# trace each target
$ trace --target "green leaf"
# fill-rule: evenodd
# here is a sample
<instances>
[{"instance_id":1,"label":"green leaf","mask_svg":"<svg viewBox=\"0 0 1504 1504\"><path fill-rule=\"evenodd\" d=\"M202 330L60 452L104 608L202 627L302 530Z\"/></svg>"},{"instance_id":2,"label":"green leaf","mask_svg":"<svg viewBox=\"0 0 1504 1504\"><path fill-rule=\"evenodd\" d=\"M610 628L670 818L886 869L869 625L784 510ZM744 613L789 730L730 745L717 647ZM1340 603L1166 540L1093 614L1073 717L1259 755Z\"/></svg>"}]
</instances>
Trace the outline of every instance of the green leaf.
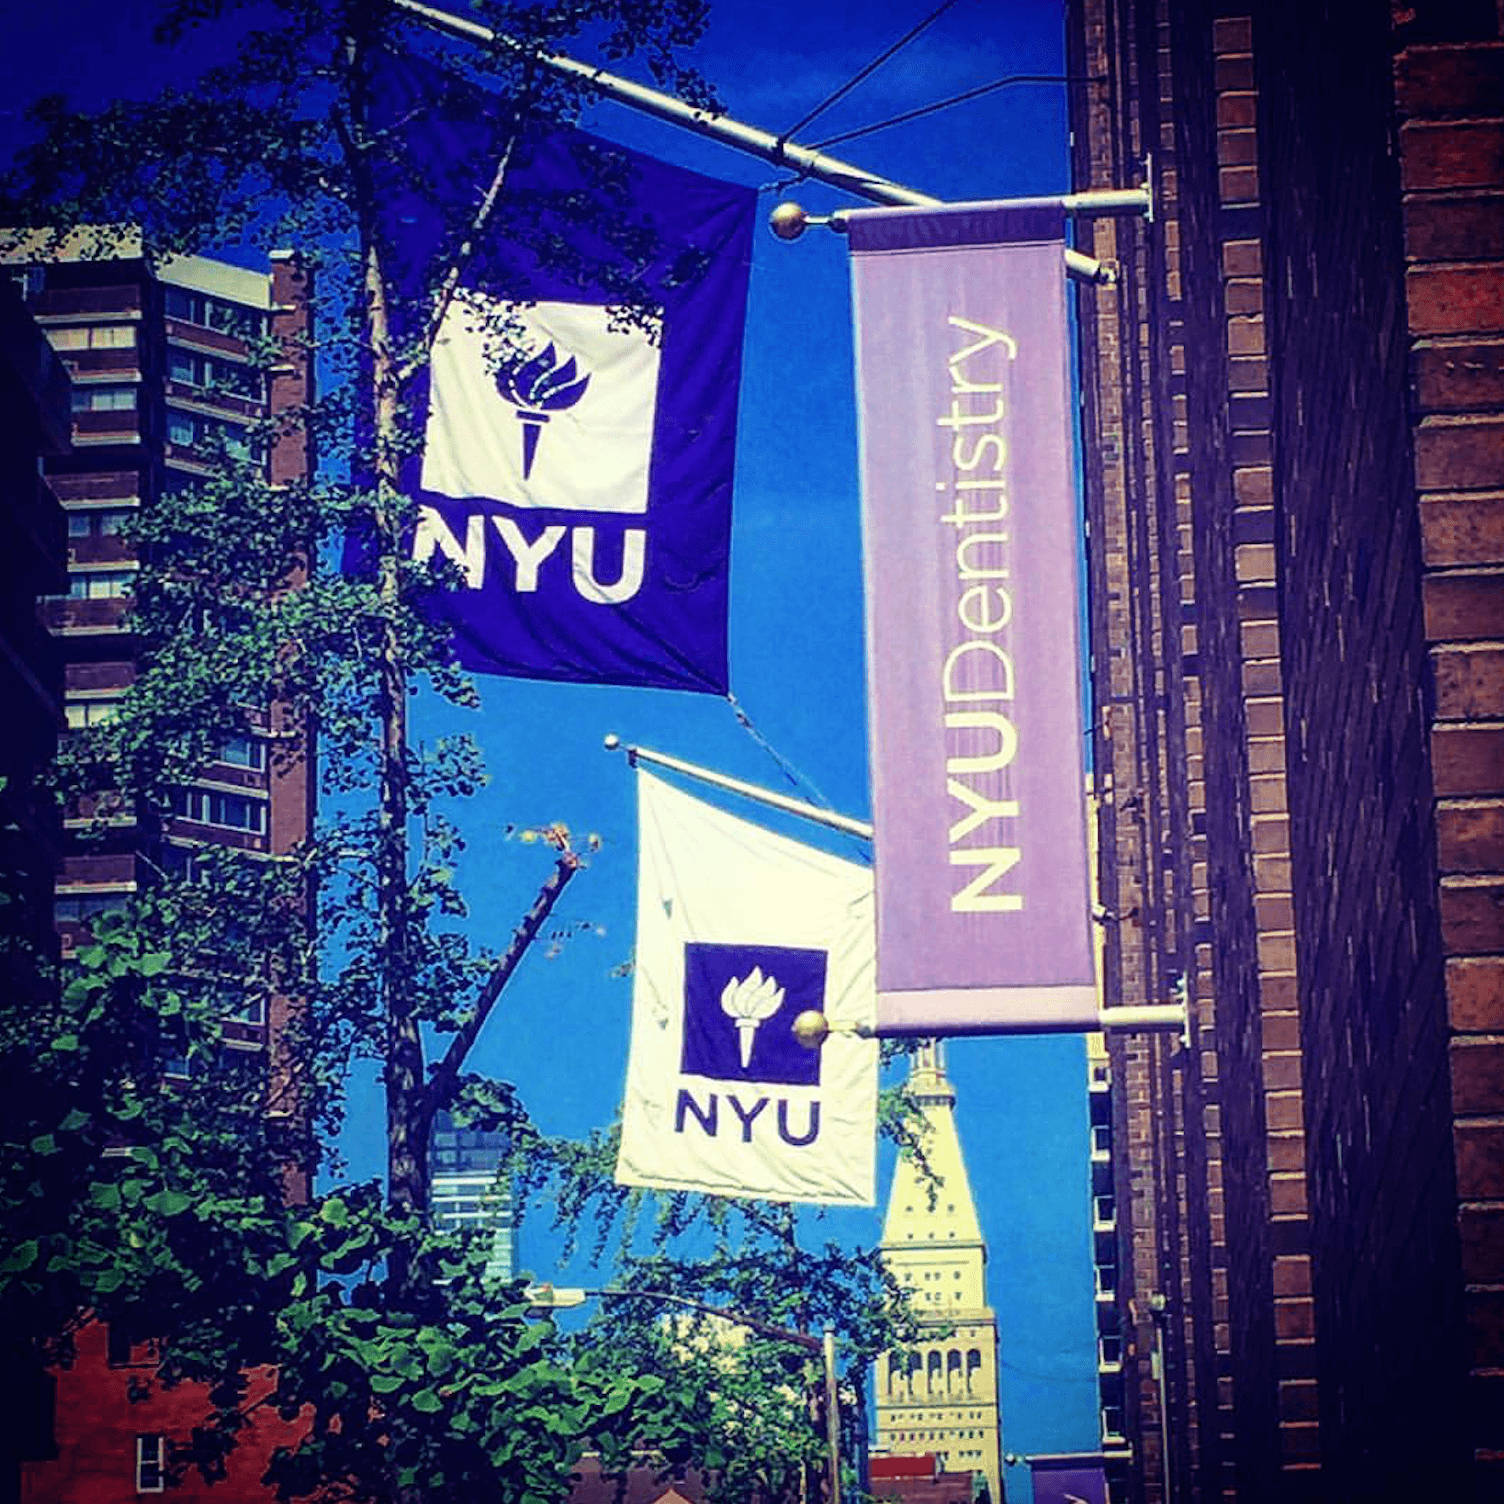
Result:
<instances>
[{"instance_id":1,"label":"green leaf","mask_svg":"<svg viewBox=\"0 0 1504 1504\"><path fill-rule=\"evenodd\" d=\"M438 1412L443 1406L443 1402L439 1394L431 1389L424 1389L417 1392L412 1398L411 1402L412 1408L422 1413L432 1414Z\"/></svg>"},{"instance_id":2,"label":"green leaf","mask_svg":"<svg viewBox=\"0 0 1504 1504\"><path fill-rule=\"evenodd\" d=\"M78 1051L80 1047L80 1037L75 1031L57 1035L52 1042L52 1048L61 1053L70 1053Z\"/></svg>"},{"instance_id":3,"label":"green leaf","mask_svg":"<svg viewBox=\"0 0 1504 1504\"><path fill-rule=\"evenodd\" d=\"M159 1215L169 1217L180 1215L194 1204L192 1197L180 1191L164 1190L146 1198L143 1204L150 1210Z\"/></svg>"},{"instance_id":4,"label":"green leaf","mask_svg":"<svg viewBox=\"0 0 1504 1504\"><path fill-rule=\"evenodd\" d=\"M46 1133L34 1137L30 1142L30 1149L36 1154L42 1156L49 1156L58 1152L58 1148L54 1134Z\"/></svg>"},{"instance_id":5,"label":"green leaf","mask_svg":"<svg viewBox=\"0 0 1504 1504\"><path fill-rule=\"evenodd\" d=\"M396 1374L378 1374L372 1377L370 1387L375 1394L390 1394L401 1388L406 1381Z\"/></svg>"},{"instance_id":6,"label":"green leaf","mask_svg":"<svg viewBox=\"0 0 1504 1504\"><path fill-rule=\"evenodd\" d=\"M166 969L170 963L171 957L169 952L163 951L154 951L141 956L138 966L139 973L144 977L152 977L158 975Z\"/></svg>"},{"instance_id":7,"label":"green leaf","mask_svg":"<svg viewBox=\"0 0 1504 1504\"><path fill-rule=\"evenodd\" d=\"M90 1199L93 1204L103 1210L114 1210L120 1207L122 1200L120 1188L113 1183L95 1182L90 1186Z\"/></svg>"},{"instance_id":8,"label":"green leaf","mask_svg":"<svg viewBox=\"0 0 1504 1504\"><path fill-rule=\"evenodd\" d=\"M61 1131L68 1132L76 1132L87 1126L92 1120L90 1114L75 1107L66 1115L59 1126Z\"/></svg>"},{"instance_id":9,"label":"green leaf","mask_svg":"<svg viewBox=\"0 0 1504 1504\"><path fill-rule=\"evenodd\" d=\"M39 1252L39 1242L35 1239L29 1239L17 1245L0 1263L0 1273L8 1274L21 1272L32 1267L36 1262Z\"/></svg>"}]
</instances>

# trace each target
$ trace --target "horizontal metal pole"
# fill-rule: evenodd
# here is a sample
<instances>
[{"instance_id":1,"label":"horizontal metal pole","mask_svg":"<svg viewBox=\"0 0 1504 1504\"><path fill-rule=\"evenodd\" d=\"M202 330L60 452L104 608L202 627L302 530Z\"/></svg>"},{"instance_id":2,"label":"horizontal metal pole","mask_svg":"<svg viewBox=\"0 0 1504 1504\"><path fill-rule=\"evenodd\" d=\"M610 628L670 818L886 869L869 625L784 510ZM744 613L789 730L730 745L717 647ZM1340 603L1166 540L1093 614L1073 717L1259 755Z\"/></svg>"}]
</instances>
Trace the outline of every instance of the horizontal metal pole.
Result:
<instances>
[{"instance_id":1,"label":"horizontal metal pole","mask_svg":"<svg viewBox=\"0 0 1504 1504\"><path fill-rule=\"evenodd\" d=\"M1024 211L1057 209L1068 214L1087 216L1099 214L1147 214L1152 206L1148 188L1094 190L1061 194L1028 196L1015 198L955 201L935 204L929 212L933 217L944 218L990 211ZM889 217L904 206L881 206L873 209L841 210L831 216L831 225L839 231L852 216L877 219Z\"/></svg>"},{"instance_id":2,"label":"horizontal metal pole","mask_svg":"<svg viewBox=\"0 0 1504 1504\"><path fill-rule=\"evenodd\" d=\"M1184 1038L1187 1022L1187 1010L1180 1004L1128 1005L1099 1010L1095 1024L1066 1022L1032 1021L1022 1025L1010 1025L1004 1020L968 1026L923 1030L916 1024L906 1024L900 1028L884 1027L880 1024L825 1021L824 1033L854 1035L861 1038L983 1037L1032 1036L1058 1033L1079 1034L1095 1031L1112 1032L1181 1032Z\"/></svg>"},{"instance_id":3,"label":"horizontal metal pole","mask_svg":"<svg viewBox=\"0 0 1504 1504\"><path fill-rule=\"evenodd\" d=\"M599 90L604 95L652 116L878 204L889 207L964 210L973 205L944 205L943 201L767 131L696 108L675 97L558 53L543 53L537 59L549 69ZM1074 213L1150 212L1150 197L1147 189L1091 191L1035 200L1016 200L1017 204L1057 204ZM487 46L518 46L491 28L414 0L390 0L394 7L450 36ZM1064 254L1068 274L1083 282L1107 284L1117 280L1114 270L1082 252L1067 247Z\"/></svg>"},{"instance_id":4,"label":"horizontal metal pole","mask_svg":"<svg viewBox=\"0 0 1504 1504\"><path fill-rule=\"evenodd\" d=\"M802 147L766 131L694 107L677 98L560 54L539 54L539 61L555 72L594 87L606 95L640 111L812 177L878 203L922 207L934 205L941 201L813 149ZM396 8L451 36L489 46L515 45L489 27L414 0L390 0Z\"/></svg>"},{"instance_id":5,"label":"horizontal metal pole","mask_svg":"<svg viewBox=\"0 0 1504 1504\"><path fill-rule=\"evenodd\" d=\"M633 745L624 746L614 735L604 739L607 750L624 749L630 763L643 762L669 769L754 801L838 831L864 839L871 839L874 830L870 823L842 815L674 757L670 755Z\"/></svg>"},{"instance_id":6,"label":"horizontal metal pole","mask_svg":"<svg viewBox=\"0 0 1504 1504\"><path fill-rule=\"evenodd\" d=\"M1126 1031L1185 1030L1187 1022L1187 1010L1184 1004L1147 1004L1118 1006L1102 1009L1099 1015L1100 1027L1103 1032Z\"/></svg>"}]
</instances>

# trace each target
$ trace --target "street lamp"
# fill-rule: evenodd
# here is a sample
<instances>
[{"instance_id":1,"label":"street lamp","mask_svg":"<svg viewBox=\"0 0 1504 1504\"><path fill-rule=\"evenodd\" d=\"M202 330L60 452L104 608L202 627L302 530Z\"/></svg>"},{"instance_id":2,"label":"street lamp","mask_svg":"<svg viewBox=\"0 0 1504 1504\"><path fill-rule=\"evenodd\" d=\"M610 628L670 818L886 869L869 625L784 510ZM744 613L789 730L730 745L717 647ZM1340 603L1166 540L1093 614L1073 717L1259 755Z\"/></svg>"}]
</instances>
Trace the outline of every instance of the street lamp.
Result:
<instances>
[{"instance_id":1,"label":"street lamp","mask_svg":"<svg viewBox=\"0 0 1504 1504\"><path fill-rule=\"evenodd\" d=\"M709 1304L668 1291L619 1287L585 1288L530 1284L526 1293L529 1304L540 1309L562 1309L580 1306L589 1298L622 1298L648 1300L692 1310L740 1325L771 1340L784 1342L822 1358L824 1387L829 1504L841 1504L839 1431L840 1421L835 1356L835 1330L827 1324L822 1337L778 1326L741 1312Z\"/></svg>"}]
</instances>

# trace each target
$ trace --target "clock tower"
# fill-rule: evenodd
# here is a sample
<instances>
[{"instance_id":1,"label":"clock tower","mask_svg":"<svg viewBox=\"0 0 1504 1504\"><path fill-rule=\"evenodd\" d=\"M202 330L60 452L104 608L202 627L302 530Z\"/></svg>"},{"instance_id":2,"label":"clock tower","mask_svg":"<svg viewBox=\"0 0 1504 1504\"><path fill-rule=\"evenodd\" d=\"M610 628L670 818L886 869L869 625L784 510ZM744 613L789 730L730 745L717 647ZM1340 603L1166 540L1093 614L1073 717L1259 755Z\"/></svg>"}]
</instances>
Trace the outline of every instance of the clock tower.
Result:
<instances>
[{"instance_id":1,"label":"clock tower","mask_svg":"<svg viewBox=\"0 0 1504 1504\"><path fill-rule=\"evenodd\" d=\"M879 1362L876 1389L877 1445L890 1453L938 1453L948 1471L972 1471L983 1476L992 1504L1003 1504L996 1319L985 1298L986 1249L968 1180L954 1117L955 1090L945 1073L941 1044L936 1040L922 1045L911 1066L908 1090L927 1122L922 1147L933 1180L910 1158L899 1159L891 1189L881 1245L886 1264L908 1291L925 1330L909 1357L891 1353Z\"/></svg>"}]
</instances>

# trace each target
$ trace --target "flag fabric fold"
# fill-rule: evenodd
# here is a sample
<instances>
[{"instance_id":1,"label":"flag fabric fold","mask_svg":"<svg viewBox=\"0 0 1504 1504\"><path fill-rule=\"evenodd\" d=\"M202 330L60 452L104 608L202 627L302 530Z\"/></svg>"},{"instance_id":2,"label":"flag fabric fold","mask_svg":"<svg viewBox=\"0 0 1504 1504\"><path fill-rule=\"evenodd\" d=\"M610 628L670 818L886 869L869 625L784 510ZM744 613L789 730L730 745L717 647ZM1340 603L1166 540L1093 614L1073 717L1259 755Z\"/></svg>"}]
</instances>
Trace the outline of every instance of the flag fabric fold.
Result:
<instances>
[{"instance_id":1,"label":"flag fabric fold","mask_svg":"<svg viewBox=\"0 0 1504 1504\"><path fill-rule=\"evenodd\" d=\"M617 1179L622 1184L781 1200L872 1205L874 1196L878 1044L849 1033L832 1033L816 1051L798 1044L790 1027L800 1012L818 1008L834 1023L871 1024L873 1003L871 874L864 868L734 817L639 771L639 894L632 1025Z\"/></svg>"},{"instance_id":2,"label":"flag fabric fold","mask_svg":"<svg viewBox=\"0 0 1504 1504\"><path fill-rule=\"evenodd\" d=\"M457 661L471 671L558 680L725 692L730 513L739 377L755 194L561 126L511 139L507 104L419 59L389 57L377 76L377 139L386 145L380 211L387 256L401 290L394 313L413 306L410 336L435 307L434 269L455 255L477 206L504 156L503 211L462 260L460 283L445 305L427 370L414 385L413 433L401 480L419 508L410 551L418 562L445 558L458 572L457 588L436 592L432 608L450 625ZM646 300L633 317L624 314L631 286Z\"/></svg>"}]
</instances>

